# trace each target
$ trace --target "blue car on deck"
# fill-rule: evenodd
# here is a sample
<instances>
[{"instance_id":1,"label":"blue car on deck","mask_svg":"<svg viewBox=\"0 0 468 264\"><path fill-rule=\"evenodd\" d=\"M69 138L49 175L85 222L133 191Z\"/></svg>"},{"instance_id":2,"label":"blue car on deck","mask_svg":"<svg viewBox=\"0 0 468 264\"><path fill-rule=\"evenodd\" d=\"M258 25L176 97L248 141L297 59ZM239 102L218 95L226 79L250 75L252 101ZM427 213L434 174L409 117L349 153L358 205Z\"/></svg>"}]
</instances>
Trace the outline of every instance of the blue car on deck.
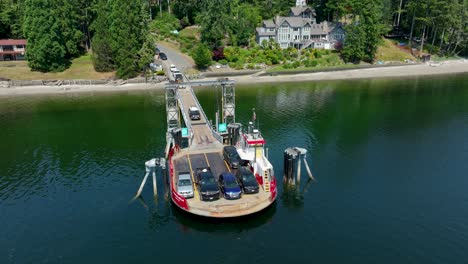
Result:
<instances>
[{"instance_id":1,"label":"blue car on deck","mask_svg":"<svg viewBox=\"0 0 468 264\"><path fill-rule=\"evenodd\" d=\"M220 175L218 180L219 182L220 187L225 199L237 199L241 198L241 189L238 182L236 178L232 173L228 172L225 172Z\"/></svg>"}]
</instances>

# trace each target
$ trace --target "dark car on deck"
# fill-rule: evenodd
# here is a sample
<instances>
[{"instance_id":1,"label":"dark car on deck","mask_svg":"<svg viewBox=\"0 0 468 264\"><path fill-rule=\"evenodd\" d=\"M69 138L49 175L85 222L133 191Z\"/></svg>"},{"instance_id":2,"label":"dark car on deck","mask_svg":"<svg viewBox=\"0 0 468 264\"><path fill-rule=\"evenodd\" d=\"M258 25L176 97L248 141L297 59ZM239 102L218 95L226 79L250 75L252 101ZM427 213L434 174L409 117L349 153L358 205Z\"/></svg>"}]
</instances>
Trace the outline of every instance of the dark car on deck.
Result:
<instances>
[{"instance_id":1,"label":"dark car on deck","mask_svg":"<svg viewBox=\"0 0 468 264\"><path fill-rule=\"evenodd\" d=\"M242 160L241 159L235 147L233 146L225 146L223 149L223 156L225 160L230 166L232 168L238 168L238 167Z\"/></svg>"},{"instance_id":2,"label":"dark car on deck","mask_svg":"<svg viewBox=\"0 0 468 264\"><path fill-rule=\"evenodd\" d=\"M167 57L165 53L159 53L159 58L162 60L167 60Z\"/></svg>"},{"instance_id":3,"label":"dark car on deck","mask_svg":"<svg viewBox=\"0 0 468 264\"><path fill-rule=\"evenodd\" d=\"M249 194L258 193L259 191L259 185L253 173L250 169L249 167L241 167L237 170L236 175L236 177L239 182L241 187L243 190L245 194Z\"/></svg>"},{"instance_id":4,"label":"dark car on deck","mask_svg":"<svg viewBox=\"0 0 468 264\"><path fill-rule=\"evenodd\" d=\"M219 183L220 187L225 199L237 199L241 198L241 189L238 182L236 178L232 173L228 172L223 172L219 177Z\"/></svg>"},{"instance_id":5,"label":"dark car on deck","mask_svg":"<svg viewBox=\"0 0 468 264\"><path fill-rule=\"evenodd\" d=\"M201 200L204 201L209 201L218 200L220 195L220 192L218 184L209 167L204 167L206 168L197 168L197 177L196 182L201 196Z\"/></svg>"}]
</instances>

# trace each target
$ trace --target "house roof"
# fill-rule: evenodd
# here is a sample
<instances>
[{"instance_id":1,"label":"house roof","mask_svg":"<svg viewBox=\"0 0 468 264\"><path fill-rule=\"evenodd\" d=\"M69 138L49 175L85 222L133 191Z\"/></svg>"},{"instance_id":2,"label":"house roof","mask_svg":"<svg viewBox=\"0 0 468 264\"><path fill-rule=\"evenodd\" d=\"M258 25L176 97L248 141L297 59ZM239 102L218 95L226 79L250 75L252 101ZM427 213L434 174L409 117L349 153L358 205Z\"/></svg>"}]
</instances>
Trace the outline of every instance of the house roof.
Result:
<instances>
[{"instance_id":1,"label":"house roof","mask_svg":"<svg viewBox=\"0 0 468 264\"><path fill-rule=\"evenodd\" d=\"M257 27L256 29L258 36L276 36L276 33L274 32L262 32L261 29L263 28Z\"/></svg>"},{"instance_id":2,"label":"house roof","mask_svg":"<svg viewBox=\"0 0 468 264\"><path fill-rule=\"evenodd\" d=\"M298 16L300 15L307 10L311 11L313 10L306 6L299 7L295 6L297 7L291 7L290 12L291 10L291 12L294 16Z\"/></svg>"},{"instance_id":3,"label":"house roof","mask_svg":"<svg viewBox=\"0 0 468 264\"><path fill-rule=\"evenodd\" d=\"M27 40L25 39L0 39L0 45L25 45L27 44Z\"/></svg>"},{"instance_id":4,"label":"house roof","mask_svg":"<svg viewBox=\"0 0 468 264\"><path fill-rule=\"evenodd\" d=\"M326 24L327 23L322 23L318 24L315 24L311 26L311 29L310 34L313 35L323 35L328 33L329 32L328 27Z\"/></svg>"},{"instance_id":5,"label":"house roof","mask_svg":"<svg viewBox=\"0 0 468 264\"><path fill-rule=\"evenodd\" d=\"M264 20L263 23L264 23L264 27L268 27L272 28L270 27L275 27L275 22L274 24L273 20Z\"/></svg>"},{"instance_id":6,"label":"house roof","mask_svg":"<svg viewBox=\"0 0 468 264\"><path fill-rule=\"evenodd\" d=\"M299 17L279 17L279 23L277 25L279 26L286 22L292 27L301 27L308 23L310 23L310 20L305 18Z\"/></svg>"}]
</instances>

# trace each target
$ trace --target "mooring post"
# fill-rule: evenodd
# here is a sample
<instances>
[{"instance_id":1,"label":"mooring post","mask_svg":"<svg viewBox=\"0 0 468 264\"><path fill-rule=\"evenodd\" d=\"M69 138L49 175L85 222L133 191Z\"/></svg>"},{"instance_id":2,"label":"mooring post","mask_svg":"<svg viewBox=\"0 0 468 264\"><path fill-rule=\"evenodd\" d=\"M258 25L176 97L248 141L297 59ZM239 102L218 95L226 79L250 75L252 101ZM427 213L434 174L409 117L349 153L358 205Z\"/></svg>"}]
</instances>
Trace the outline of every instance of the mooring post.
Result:
<instances>
[{"instance_id":1,"label":"mooring post","mask_svg":"<svg viewBox=\"0 0 468 264\"><path fill-rule=\"evenodd\" d=\"M296 151L295 150L291 148L287 148L284 152L284 183L290 185L295 185L295 171L294 164L295 160L297 157Z\"/></svg>"},{"instance_id":2,"label":"mooring post","mask_svg":"<svg viewBox=\"0 0 468 264\"><path fill-rule=\"evenodd\" d=\"M157 197L157 188L156 173L154 169L152 173L153 179L153 187L154 197Z\"/></svg>"},{"instance_id":3,"label":"mooring post","mask_svg":"<svg viewBox=\"0 0 468 264\"><path fill-rule=\"evenodd\" d=\"M313 176L308 164L307 159L306 161L306 157L304 154L304 161L306 169L311 180L316 181L316 180Z\"/></svg>"},{"instance_id":4,"label":"mooring post","mask_svg":"<svg viewBox=\"0 0 468 264\"><path fill-rule=\"evenodd\" d=\"M297 177L296 175L297 179L296 181L298 186L299 184L300 186L301 170L301 159L300 155L298 155L297 164Z\"/></svg>"},{"instance_id":5,"label":"mooring post","mask_svg":"<svg viewBox=\"0 0 468 264\"><path fill-rule=\"evenodd\" d=\"M150 172L151 171L146 171L145 177L144 178L137 193L135 197L136 198L140 196L143 189L144 185L146 182L148 176Z\"/></svg>"}]
</instances>

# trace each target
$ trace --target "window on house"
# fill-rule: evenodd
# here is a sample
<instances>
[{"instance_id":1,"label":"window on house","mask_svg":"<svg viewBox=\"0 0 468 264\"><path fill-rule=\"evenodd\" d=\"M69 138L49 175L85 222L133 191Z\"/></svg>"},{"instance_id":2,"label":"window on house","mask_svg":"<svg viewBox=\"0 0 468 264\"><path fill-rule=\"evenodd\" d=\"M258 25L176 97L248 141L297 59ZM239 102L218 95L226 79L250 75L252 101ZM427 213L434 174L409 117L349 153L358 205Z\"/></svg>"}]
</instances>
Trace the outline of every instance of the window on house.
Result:
<instances>
[{"instance_id":1,"label":"window on house","mask_svg":"<svg viewBox=\"0 0 468 264\"><path fill-rule=\"evenodd\" d=\"M294 32L298 32L299 30L299 28L294 28L293 30Z\"/></svg>"}]
</instances>

